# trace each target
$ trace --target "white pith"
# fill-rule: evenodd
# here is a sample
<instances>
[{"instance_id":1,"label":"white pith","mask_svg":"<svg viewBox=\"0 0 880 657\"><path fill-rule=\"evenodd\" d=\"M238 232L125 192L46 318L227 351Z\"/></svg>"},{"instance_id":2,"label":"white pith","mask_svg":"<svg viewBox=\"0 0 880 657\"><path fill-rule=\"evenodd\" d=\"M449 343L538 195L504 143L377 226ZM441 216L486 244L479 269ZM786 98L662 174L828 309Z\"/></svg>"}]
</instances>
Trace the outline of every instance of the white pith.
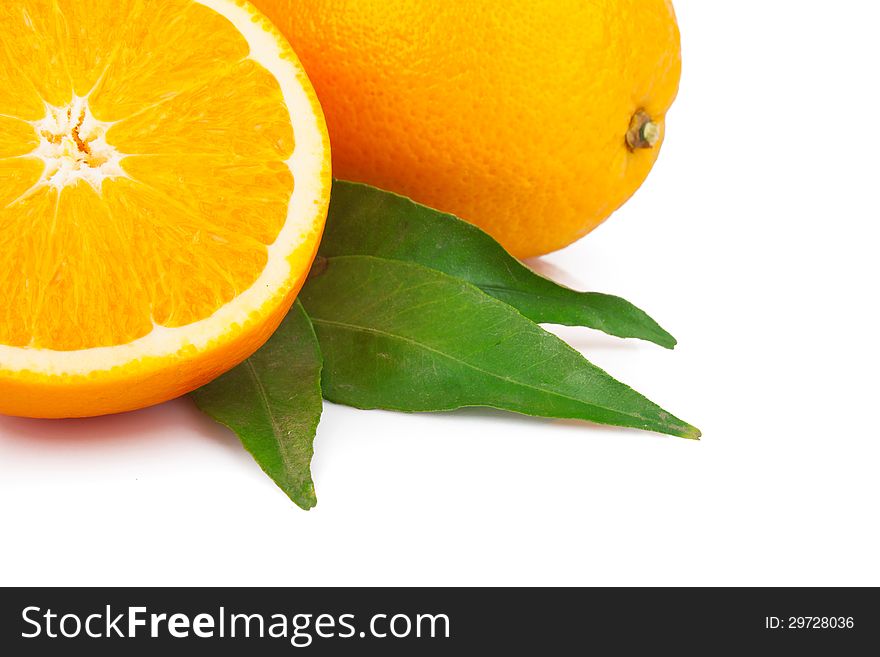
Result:
<instances>
[{"instance_id":1,"label":"white pith","mask_svg":"<svg viewBox=\"0 0 880 657\"><path fill-rule=\"evenodd\" d=\"M294 154L287 163L293 175L295 188L288 210L287 221L268 251L267 265L253 285L209 317L179 328L156 327L146 336L123 345L67 351L0 345L0 371L27 371L48 375L91 375L151 357L165 357L187 350L202 351L264 308L268 301L287 291L292 273L287 258L315 231L312 222L316 213L316 204L323 194L324 180L325 147L319 118L303 85L304 75L291 60L284 59L285 50L246 7L239 6L234 0L192 0L215 11L233 23L250 46L250 57L261 65L277 79L290 114L296 144ZM112 167L91 173L77 169L76 157L47 151L47 157L59 159L61 164L55 175L67 166L67 170L51 184L68 184L77 177L100 184L99 178L117 175Z\"/></svg>"},{"instance_id":2,"label":"white pith","mask_svg":"<svg viewBox=\"0 0 880 657\"><path fill-rule=\"evenodd\" d=\"M87 98L76 96L67 107L46 106L47 114L45 118L32 124L40 140L39 145L30 155L41 159L45 166L43 175L34 187L33 192L44 186L52 186L58 190L82 180L86 182L99 192L104 180L128 176L120 165L124 155L106 141L105 136L112 124L97 120L91 112Z\"/></svg>"}]
</instances>

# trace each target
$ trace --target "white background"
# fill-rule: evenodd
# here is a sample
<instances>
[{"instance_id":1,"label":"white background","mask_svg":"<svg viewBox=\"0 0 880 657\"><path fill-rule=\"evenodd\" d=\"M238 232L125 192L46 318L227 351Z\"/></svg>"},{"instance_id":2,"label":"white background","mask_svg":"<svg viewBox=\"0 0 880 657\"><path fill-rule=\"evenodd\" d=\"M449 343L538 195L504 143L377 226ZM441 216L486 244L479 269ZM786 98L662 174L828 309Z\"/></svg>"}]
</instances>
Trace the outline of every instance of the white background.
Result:
<instances>
[{"instance_id":1,"label":"white background","mask_svg":"<svg viewBox=\"0 0 880 657\"><path fill-rule=\"evenodd\" d=\"M320 506L308 513L299 510L266 478L228 432L204 418L185 400L133 414L85 421L43 422L0 418L0 580L1 584L212 585L515 585L735 585L880 584L878 521L880 434L877 421L878 154L880 107L876 2L849 1L676 0L684 43L685 68L680 97L669 118L668 141L652 177L628 205L590 237L535 266L569 284L623 295L651 312L681 340L675 352L578 329L558 330L591 359L704 431L701 443L630 431L472 411L447 415L410 416L326 406L314 468Z\"/></svg>"}]
</instances>

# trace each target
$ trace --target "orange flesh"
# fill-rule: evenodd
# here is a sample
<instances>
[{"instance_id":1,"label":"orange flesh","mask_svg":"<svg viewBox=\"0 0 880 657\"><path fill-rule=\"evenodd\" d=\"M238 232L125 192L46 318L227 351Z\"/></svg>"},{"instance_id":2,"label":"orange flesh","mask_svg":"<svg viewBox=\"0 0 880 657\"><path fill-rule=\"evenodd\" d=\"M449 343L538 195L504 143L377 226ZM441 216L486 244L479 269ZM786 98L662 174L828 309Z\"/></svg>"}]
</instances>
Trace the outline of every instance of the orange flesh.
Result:
<instances>
[{"instance_id":1,"label":"orange flesh","mask_svg":"<svg viewBox=\"0 0 880 657\"><path fill-rule=\"evenodd\" d=\"M7 77L0 86L0 300L0 345L69 351L130 343L159 327L181 327L206 318L252 285L266 266L268 251L285 222L295 181L286 163L294 152L293 130L277 80L249 56L248 44L232 24L211 10L186 0L166 0L158 4L137 0L4 0L0 7L0 69ZM41 147L63 151L65 164L77 170L52 184L45 179L49 168L34 152ZM97 185L77 172L107 166L107 151L119 156L117 172L110 168ZM60 117L57 130L46 129L45 120L53 111ZM92 124L80 114L77 99L85 97Z\"/></svg>"}]
</instances>

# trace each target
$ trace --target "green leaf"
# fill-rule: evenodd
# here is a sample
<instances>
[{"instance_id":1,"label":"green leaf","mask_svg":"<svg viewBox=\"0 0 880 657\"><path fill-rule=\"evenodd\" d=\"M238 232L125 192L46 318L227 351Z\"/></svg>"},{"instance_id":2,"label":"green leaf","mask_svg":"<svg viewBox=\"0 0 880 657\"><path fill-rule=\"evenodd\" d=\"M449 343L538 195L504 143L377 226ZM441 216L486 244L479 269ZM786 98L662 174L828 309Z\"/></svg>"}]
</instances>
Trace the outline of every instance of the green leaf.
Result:
<instances>
[{"instance_id":1,"label":"green leaf","mask_svg":"<svg viewBox=\"0 0 880 657\"><path fill-rule=\"evenodd\" d=\"M333 188L328 222L320 251L321 256L369 255L417 263L472 283L488 294L517 308L522 314L536 322L590 327L618 337L644 339L672 349L677 341L644 312L625 300L615 296L571 290L537 274L508 253L490 236L478 228L451 215L441 213L397 195L360 184L336 181Z\"/></svg>"},{"instance_id":2,"label":"green leaf","mask_svg":"<svg viewBox=\"0 0 880 657\"><path fill-rule=\"evenodd\" d=\"M404 411L439 411L471 406L487 406L534 416L576 419L653 431L690 438L699 438L699 431L675 417L584 359L578 352L516 311L470 284L421 265L370 256L343 256L326 259L323 271L309 280L300 297L314 324L324 356L323 389L328 400L361 408L379 408Z\"/></svg>"},{"instance_id":3,"label":"green leaf","mask_svg":"<svg viewBox=\"0 0 880 657\"><path fill-rule=\"evenodd\" d=\"M236 368L192 394L197 406L208 415L235 432L260 466L297 505L307 510L315 506L317 501L310 470L314 439L322 411L322 400L320 383L322 364L321 354L312 324L298 301L276 333L260 351Z\"/></svg>"}]
</instances>

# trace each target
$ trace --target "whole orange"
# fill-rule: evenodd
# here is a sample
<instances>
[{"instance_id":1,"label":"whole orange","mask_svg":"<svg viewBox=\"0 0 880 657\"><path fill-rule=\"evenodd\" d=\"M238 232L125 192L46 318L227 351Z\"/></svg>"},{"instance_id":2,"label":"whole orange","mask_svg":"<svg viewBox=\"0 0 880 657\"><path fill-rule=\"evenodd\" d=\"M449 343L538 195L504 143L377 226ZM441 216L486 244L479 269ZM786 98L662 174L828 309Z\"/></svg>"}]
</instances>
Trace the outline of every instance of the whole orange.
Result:
<instances>
[{"instance_id":1,"label":"whole orange","mask_svg":"<svg viewBox=\"0 0 880 657\"><path fill-rule=\"evenodd\" d=\"M254 1L290 40L314 84L329 123L335 175L395 191L480 225L519 257L534 256L562 248L594 229L636 191L654 164L663 139L665 116L677 93L681 65L679 31L670 0L275 0Z\"/></svg>"}]
</instances>

